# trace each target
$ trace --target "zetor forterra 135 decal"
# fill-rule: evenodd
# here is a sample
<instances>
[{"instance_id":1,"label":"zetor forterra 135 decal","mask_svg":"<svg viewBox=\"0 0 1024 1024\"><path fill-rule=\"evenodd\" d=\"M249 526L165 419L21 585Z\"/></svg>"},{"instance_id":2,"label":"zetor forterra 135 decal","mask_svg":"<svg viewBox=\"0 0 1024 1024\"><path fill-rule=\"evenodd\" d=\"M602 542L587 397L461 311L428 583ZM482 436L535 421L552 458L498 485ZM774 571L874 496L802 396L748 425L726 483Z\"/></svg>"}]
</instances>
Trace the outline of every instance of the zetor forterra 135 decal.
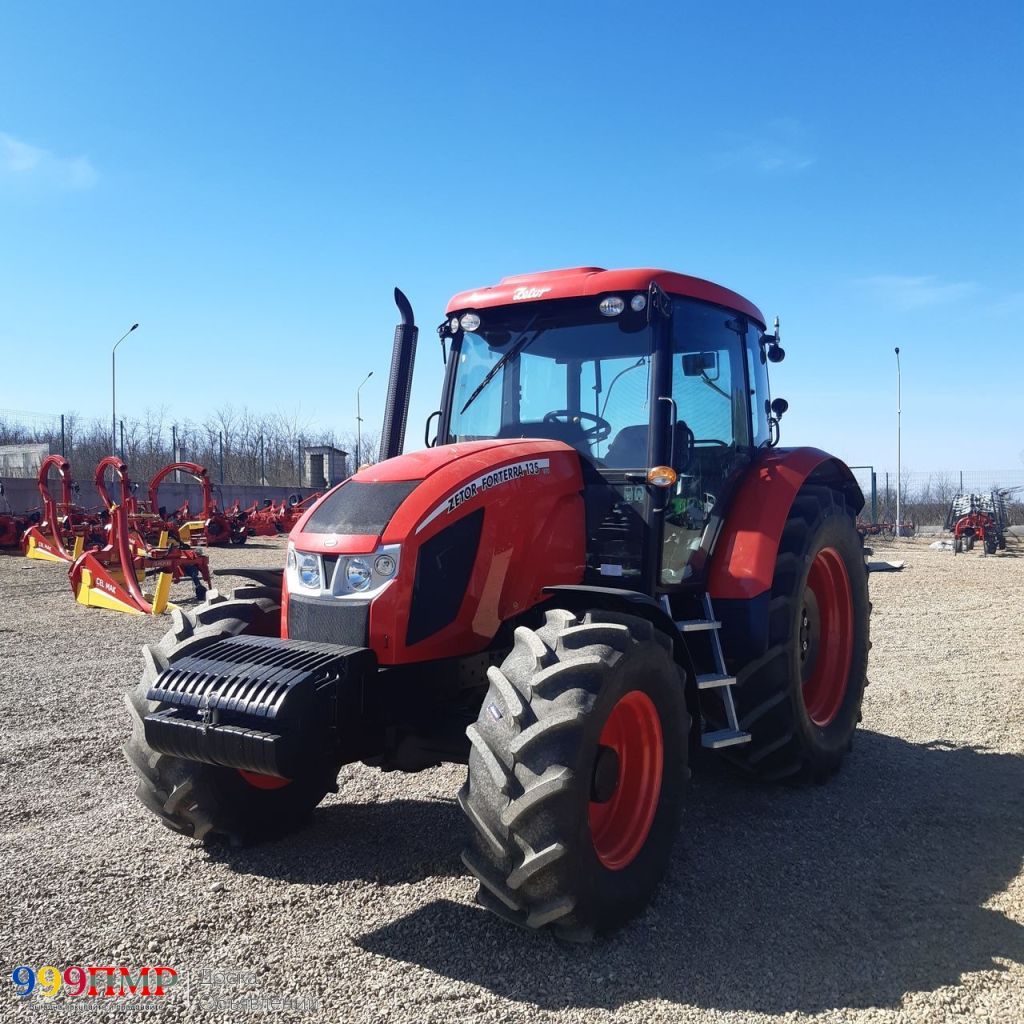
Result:
<instances>
[{"instance_id":1,"label":"zetor forterra 135 decal","mask_svg":"<svg viewBox=\"0 0 1024 1024\"><path fill-rule=\"evenodd\" d=\"M439 515L452 512L484 491L528 476L535 476L549 472L550 462L546 458L522 461L484 474L464 485L444 502L438 505L417 527L417 532L421 531Z\"/></svg>"},{"instance_id":2,"label":"zetor forterra 135 decal","mask_svg":"<svg viewBox=\"0 0 1024 1024\"><path fill-rule=\"evenodd\" d=\"M760 779L828 779L847 755L860 714L869 644L868 577L856 517L865 500L848 466L823 450L780 445L786 399L771 396L768 370L785 358L779 330L744 296L702 279L664 270L579 268L506 278L452 297L439 328L445 380L420 451L403 450L418 327L402 292L379 462L330 487L291 520L283 567L234 569L252 584L183 612L164 640L147 648L143 676L128 698L133 727L126 748L143 805L176 834L249 843L301 828L349 763L413 773L450 762L467 767L457 801L464 823L462 863L479 884L477 900L501 919L575 940L614 930L648 905L667 867L685 797L689 750L698 743Z\"/></svg>"}]
</instances>

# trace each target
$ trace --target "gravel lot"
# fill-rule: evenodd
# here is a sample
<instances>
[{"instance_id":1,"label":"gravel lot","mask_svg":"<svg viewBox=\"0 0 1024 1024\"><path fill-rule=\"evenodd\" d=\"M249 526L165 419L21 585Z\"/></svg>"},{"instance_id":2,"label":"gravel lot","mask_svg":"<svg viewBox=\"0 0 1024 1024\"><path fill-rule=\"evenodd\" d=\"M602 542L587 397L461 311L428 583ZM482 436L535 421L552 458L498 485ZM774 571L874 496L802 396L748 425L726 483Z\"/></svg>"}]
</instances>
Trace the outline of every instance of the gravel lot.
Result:
<instances>
[{"instance_id":1,"label":"gravel lot","mask_svg":"<svg viewBox=\"0 0 1024 1024\"><path fill-rule=\"evenodd\" d=\"M415 776L387 775L362 767L343 768L339 792L319 809L310 829L288 841L252 849L207 848L167 831L133 799L133 776L119 751L128 721L120 696L140 672L139 646L162 635L168 620L130 617L76 606L61 566L0 556L0 944L4 973L0 1019L435 1021L772 1021L1024 1021L1024 636L1024 543L994 558L930 551L924 542L899 542L906 572L872 576L874 646L863 725L844 771L827 787L765 787L738 780L712 762L698 764L672 869L651 911L615 938L582 948L520 933L477 908L459 860L461 824L453 798L465 769L453 766ZM170 964L188 981L162 1000L15 1000L8 976L15 965ZM257 540L243 550L212 552L213 566L280 565L283 543ZM211 1007L204 981L220 970L218 995L244 1000L231 1009ZM305 1000L306 1009L275 1011L269 999ZM891 557L892 545L875 544L876 557Z\"/></svg>"}]
</instances>

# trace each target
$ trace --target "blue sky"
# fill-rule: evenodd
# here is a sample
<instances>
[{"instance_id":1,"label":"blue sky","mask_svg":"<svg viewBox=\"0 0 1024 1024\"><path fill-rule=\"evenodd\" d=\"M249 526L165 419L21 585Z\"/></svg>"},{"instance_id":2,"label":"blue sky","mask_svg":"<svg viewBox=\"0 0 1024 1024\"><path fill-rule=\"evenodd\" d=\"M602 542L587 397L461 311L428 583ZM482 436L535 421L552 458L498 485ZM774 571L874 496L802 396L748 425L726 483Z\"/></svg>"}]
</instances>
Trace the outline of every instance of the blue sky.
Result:
<instances>
[{"instance_id":1,"label":"blue sky","mask_svg":"<svg viewBox=\"0 0 1024 1024\"><path fill-rule=\"evenodd\" d=\"M825 446L853 463L895 466L895 344L903 361L904 465L913 468L1024 468L1021 422L1024 200L1024 7L1020 3L700 4L525 3L521 4L8 3L0 18L0 345L5 354L0 407L109 416L109 349L134 320L142 326L119 351L119 407L127 415L166 405L170 419L200 419L221 403L278 411L342 431L354 428L354 385L375 370L361 396L368 424L381 421L395 315L390 292L396 283L409 294L422 326L408 441L415 447L440 388L441 362L434 331L450 294L515 273L573 265L662 266L718 281L743 293L781 323L788 360L773 371L773 391L790 399L783 441Z\"/></svg>"}]
</instances>

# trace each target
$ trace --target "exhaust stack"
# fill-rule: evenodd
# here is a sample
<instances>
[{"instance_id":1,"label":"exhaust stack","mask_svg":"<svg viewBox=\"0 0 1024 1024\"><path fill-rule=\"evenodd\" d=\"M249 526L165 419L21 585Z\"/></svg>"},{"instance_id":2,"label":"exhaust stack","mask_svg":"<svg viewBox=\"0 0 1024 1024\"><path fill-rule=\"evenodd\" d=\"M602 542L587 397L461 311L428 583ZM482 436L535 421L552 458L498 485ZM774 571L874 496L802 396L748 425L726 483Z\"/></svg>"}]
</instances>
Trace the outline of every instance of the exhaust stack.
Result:
<instances>
[{"instance_id":1,"label":"exhaust stack","mask_svg":"<svg viewBox=\"0 0 1024 1024\"><path fill-rule=\"evenodd\" d=\"M410 302L400 289L395 288L394 297L402 320L396 327L394 339L393 355L389 380L381 442L380 459L387 460L403 453L418 331Z\"/></svg>"}]
</instances>

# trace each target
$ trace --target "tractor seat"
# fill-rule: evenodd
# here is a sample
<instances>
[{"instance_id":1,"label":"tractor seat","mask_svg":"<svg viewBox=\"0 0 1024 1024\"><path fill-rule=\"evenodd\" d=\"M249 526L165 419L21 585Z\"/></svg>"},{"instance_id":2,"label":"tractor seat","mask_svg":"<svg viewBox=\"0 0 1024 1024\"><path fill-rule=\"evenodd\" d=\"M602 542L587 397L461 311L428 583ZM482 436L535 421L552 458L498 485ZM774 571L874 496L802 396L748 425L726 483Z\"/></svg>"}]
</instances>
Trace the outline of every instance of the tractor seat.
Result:
<instances>
[{"instance_id":1,"label":"tractor seat","mask_svg":"<svg viewBox=\"0 0 1024 1024\"><path fill-rule=\"evenodd\" d=\"M555 421L551 422L537 421L524 421L503 424L495 437L502 438L535 438L561 441L589 455L590 448L581 425L576 422Z\"/></svg>"},{"instance_id":2,"label":"tractor seat","mask_svg":"<svg viewBox=\"0 0 1024 1024\"><path fill-rule=\"evenodd\" d=\"M647 462L648 440L649 428L647 424L622 427L613 439L604 458L604 464L611 468L637 468L646 466ZM673 451L676 468L686 468L692 454L694 435L685 422L680 420L676 422Z\"/></svg>"}]
</instances>

